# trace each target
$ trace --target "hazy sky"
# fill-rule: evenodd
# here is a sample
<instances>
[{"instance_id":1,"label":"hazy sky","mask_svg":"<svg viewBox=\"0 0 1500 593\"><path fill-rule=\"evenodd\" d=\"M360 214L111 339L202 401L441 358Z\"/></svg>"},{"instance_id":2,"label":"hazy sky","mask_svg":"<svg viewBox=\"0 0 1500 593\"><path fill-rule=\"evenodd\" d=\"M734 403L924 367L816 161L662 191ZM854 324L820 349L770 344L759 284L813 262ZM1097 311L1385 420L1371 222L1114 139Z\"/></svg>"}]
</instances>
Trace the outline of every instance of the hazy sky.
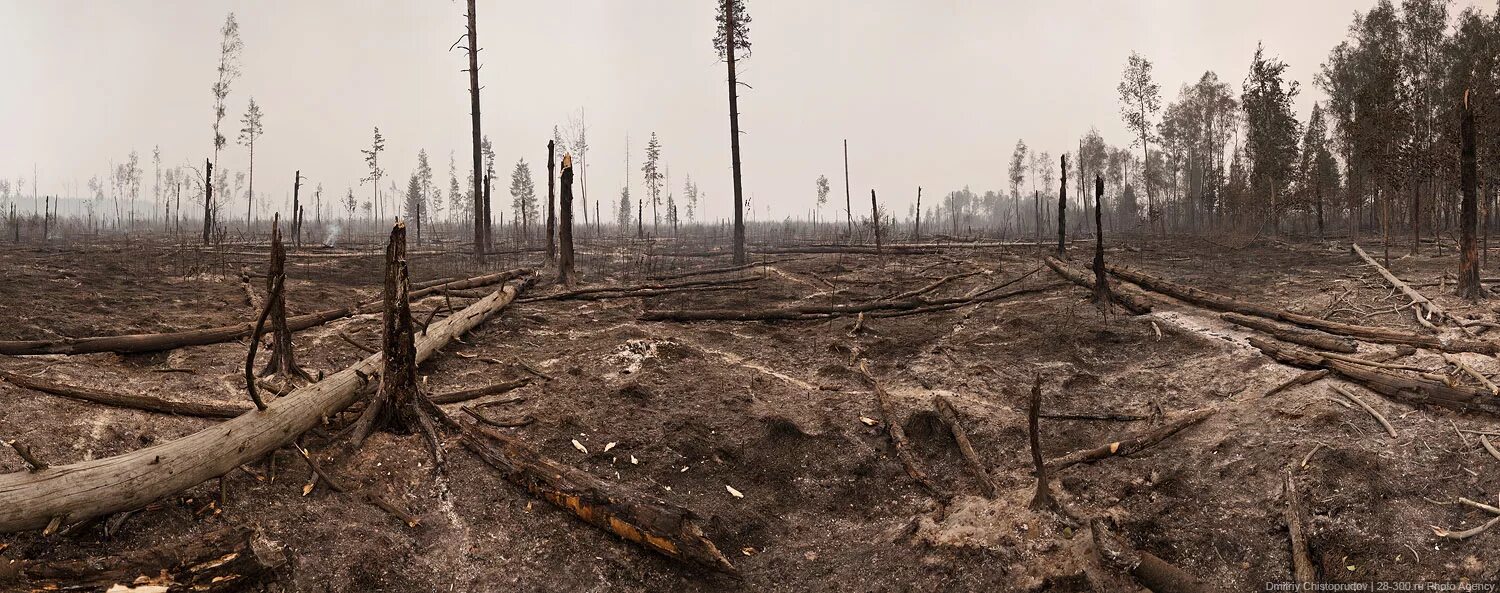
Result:
<instances>
[{"instance_id":1,"label":"hazy sky","mask_svg":"<svg viewBox=\"0 0 1500 593\"><path fill-rule=\"evenodd\" d=\"M1114 86L1132 49L1154 61L1164 103L1210 68L1239 90L1257 42L1288 63L1290 76L1301 82L1300 116L1323 95L1311 82L1330 49L1344 37L1354 12L1368 10L1374 0L1001 1L991 0L749 0L753 54L741 67L742 148L745 192L754 198L755 218L804 215L812 205L816 176L828 174L840 207L843 197L841 140L848 138L851 185L857 205L873 190L902 217L920 185L931 200L954 188L1001 189L1016 139L1056 155L1072 148L1092 124L1113 144L1127 144ZM256 147L256 186L277 204L290 193L294 169L325 188L325 201L350 187L367 200L362 154L376 125L388 141L381 165L404 183L424 147L444 188L452 150L463 182L470 161L466 55L449 47L463 31L462 1L167 0L142 2L0 0L0 177L29 179L36 164L42 193L66 193L138 150L146 169L143 200L151 196L150 151L159 144L166 164L199 163L212 154L212 97L220 27L231 10L241 23L243 75L231 87L221 168L244 169L247 151L233 143L250 96L265 110L265 133ZM497 149L496 211L508 210L509 171L524 157L545 197L545 146L553 127L585 108L590 135L589 192L608 220L625 180L624 147L629 134L631 192L639 196L645 140L657 131L676 194L689 174L705 192L707 216L728 216L731 197L725 69L712 50L714 2L707 0L481 0L479 10L483 127ZM236 201L224 216L243 218L244 201Z\"/></svg>"}]
</instances>

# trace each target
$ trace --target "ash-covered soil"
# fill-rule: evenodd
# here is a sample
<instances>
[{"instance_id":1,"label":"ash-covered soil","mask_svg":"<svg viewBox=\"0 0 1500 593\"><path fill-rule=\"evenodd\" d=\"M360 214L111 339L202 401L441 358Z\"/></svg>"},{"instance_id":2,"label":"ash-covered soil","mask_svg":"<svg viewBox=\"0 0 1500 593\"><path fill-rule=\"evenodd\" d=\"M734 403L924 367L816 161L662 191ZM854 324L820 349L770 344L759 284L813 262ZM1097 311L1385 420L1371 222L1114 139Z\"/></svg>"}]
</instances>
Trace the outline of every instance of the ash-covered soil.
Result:
<instances>
[{"instance_id":1,"label":"ash-covered soil","mask_svg":"<svg viewBox=\"0 0 1500 593\"><path fill-rule=\"evenodd\" d=\"M704 572L624 543L512 485L448 434L446 471L436 473L423 435L376 434L357 450L319 435L306 437L324 465L351 483L385 493L421 517L413 529L352 494L303 490L311 472L290 448L276 454L274 481L263 462L226 475L223 507L214 480L135 513L107 538L99 523L47 538L36 532L0 536L0 557L55 560L96 557L177 541L228 524L250 524L287 547L290 563L249 591L1108 591L1119 582L1097 574L1088 538L1060 516L1027 509L1033 488L1025 411L1033 377L1043 376L1043 412L1134 414L1140 421L1042 420L1041 441L1048 457L1106 443L1177 412L1213 407L1218 413L1146 451L1062 470L1051 483L1058 497L1078 513L1109 517L1126 540L1225 590L1246 591L1292 580L1282 483L1291 471L1302 493L1314 558L1328 581L1500 581L1499 530L1464 541L1439 540L1429 526L1466 530L1489 518L1455 502L1459 496L1494 503L1500 490L1500 463L1463 430L1500 432L1497 419L1406 406L1349 385L1392 422L1399 436L1391 439L1365 411L1340 405L1326 380L1261 397L1300 370L1276 364L1245 343L1248 332L1219 320L1218 314L1161 296L1151 316L1101 315L1083 290L1043 269L1013 286L1050 289L949 311L867 320L851 335L856 318L789 322L642 322L642 310L744 308L863 302L916 289L944 276L978 272L944 285L928 297L956 297L1013 279L1041 265L1033 247L988 248L888 257L830 254L778 256L775 264L714 276L758 278L735 288L640 298L515 303L422 366L426 388L438 393L532 375L530 386L473 403L524 395L524 401L486 410L536 421L510 431L548 457L692 510L742 574L741 581ZM181 274L169 256L142 257L127 250L42 251L0 248L0 340L189 329L246 321L254 315L237 275ZM1107 257L1200 288L1342 321L1418 329L1405 302L1341 243L1260 241L1238 249L1194 240L1136 240ZM0 384L0 438L21 440L52 465L108 456L187 435L214 422L104 407ZM137 355L0 358L0 368L85 386L203 401L242 402L245 341ZM299 260L289 262L288 305L294 314L378 296L378 258ZM337 333L376 345L380 316L362 315L296 334L299 361L312 370L335 371L365 356ZM942 506L905 474L881 425L877 399L853 365L863 359L893 399L918 460L938 484L960 495ZM1450 297L1454 255L1426 252L1392 261L1393 270L1459 315L1495 319L1492 305L1468 306ZM932 404L938 393L953 402L1000 492L984 499ZM593 257L582 268L585 284L644 282L639 259ZM413 280L480 274L473 265L429 257L412 261ZM1398 361L1444 372L1439 354L1420 351ZM718 267L724 259L684 258L651 266ZM1464 354L1464 361L1490 374L1500 370L1492 358ZM25 471L20 459L0 449L0 472ZM443 302L436 296L413 305L420 316ZM561 291L546 279L522 296Z\"/></svg>"}]
</instances>

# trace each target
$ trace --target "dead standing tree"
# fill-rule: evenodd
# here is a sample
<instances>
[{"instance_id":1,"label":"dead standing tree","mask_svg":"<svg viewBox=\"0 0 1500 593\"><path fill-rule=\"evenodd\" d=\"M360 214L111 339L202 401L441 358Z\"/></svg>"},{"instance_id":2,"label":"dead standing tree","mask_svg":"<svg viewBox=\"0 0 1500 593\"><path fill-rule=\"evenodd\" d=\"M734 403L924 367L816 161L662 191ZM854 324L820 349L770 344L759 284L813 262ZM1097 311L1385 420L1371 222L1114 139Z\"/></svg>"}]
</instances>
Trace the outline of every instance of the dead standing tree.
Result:
<instances>
[{"instance_id":1,"label":"dead standing tree","mask_svg":"<svg viewBox=\"0 0 1500 593\"><path fill-rule=\"evenodd\" d=\"M559 230L560 253L559 266L559 282L565 285L571 285L574 279L574 255L572 229L573 224L572 201L573 197L572 186L573 177L572 158L570 154L564 154L562 163L560 207L561 223Z\"/></svg>"},{"instance_id":2,"label":"dead standing tree","mask_svg":"<svg viewBox=\"0 0 1500 593\"><path fill-rule=\"evenodd\" d=\"M1057 256L1059 260L1066 260L1066 201L1067 179L1067 154L1062 154L1060 169L1061 174L1058 207L1058 243Z\"/></svg>"},{"instance_id":3,"label":"dead standing tree","mask_svg":"<svg viewBox=\"0 0 1500 593\"><path fill-rule=\"evenodd\" d=\"M486 229L488 217L484 207L488 200L487 188L489 179L488 173L484 173L482 180L480 173L483 169L481 139L481 121L479 73L476 14L476 0L467 0L467 31L453 47L457 47L459 42L468 42L464 47L468 54L468 69L470 88L471 130L473 154L474 188L474 241L475 257L483 259L486 248Z\"/></svg>"},{"instance_id":4,"label":"dead standing tree","mask_svg":"<svg viewBox=\"0 0 1500 593\"><path fill-rule=\"evenodd\" d=\"M360 419L355 438L356 442L362 442L376 427L400 433L409 433L419 420L425 428L430 427L430 419L423 417L427 412L418 405L426 399L419 391L416 380L416 352L409 297L410 291L406 257L405 224L399 221L392 227L385 260L384 305L382 320L383 347L382 352L383 367L378 390ZM429 432L436 445L436 435Z\"/></svg>"},{"instance_id":5,"label":"dead standing tree","mask_svg":"<svg viewBox=\"0 0 1500 593\"><path fill-rule=\"evenodd\" d=\"M260 376L264 377L274 374L289 383L296 376L308 381L315 380L296 364L291 330L288 323L285 306L285 251L279 227L279 214L273 218L271 245L271 259L266 279L268 319L271 324L271 336L270 357Z\"/></svg>"},{"instance_id":6,"label":"dead standing tree","mask_svg":"<svg viewBox=\"0 0 1500 593\"><path fill-rule=\"evenodd\" d=\"M554 209L555 200L556 164L555 140L549 140L547 146L549 154L547 159L548 181L547 233L547 261L556 261L556 221Z\"/></svg>"},{"instance_id":7,"label":"dead standing tree","mask_svg":"<svg viewBox=\"0 0 1500 593\"><path fill-rule=\"evenodd\" d=\"M1096 174L1096 191L1094 208L1096 232L1096 248L1093 263L1093 269L1095 278L1094 287L1094 298L1096 305L1104 309L1108 308L1111 298L1111 293L1105 268L1102 223L1102 214L1101 205L1104 186L1102 175Z\"/></svg>"},{"instance_id":8,"label":"dead standing tree","mask_svg":"<svg viewBox=\"0 0 1500 593\"><path fill-rule=\"evenodd\" d=\"M882 246L882 239L880 229L880 215L875 190L871 189L872 220L872 227L875 240L877 257L881 254Z\"/></svg>"},{"instance_id":9,"label":"dead standing tree","mask_svg":"<svg viewBox=\"0 0 1500 593\"><path fill-rule=\"evenodd\" d=\"M1463 100L1463 110L1460 127L1461 153L1461 183L1462 195L1460 221L1460 248L1461 262L1458 283L1458 295L1474 303L1482 298L1483 290L1481 285L1476 244L1477 206L1477 173L1474 116L1466 90Z\"/></svg>"},{"instance_id":10,"label":"dead standing tree","mask_svg":"<svg viewBox=\"0 0 1500 593\"><path fill-rule=\"evenodd\" d=\"M731 136L731 147L734 209L733 238L734 264L747 263L745 245L744 212L739 135L738 104L738 84L736 66L736 52L742 50L747 57L751 47L748 38L748 24L750 20L745 8L744 0L724 0L719 6L720 30L714 41L721 58L725 58L727 63Z\"/></svg>"}]
</instances>

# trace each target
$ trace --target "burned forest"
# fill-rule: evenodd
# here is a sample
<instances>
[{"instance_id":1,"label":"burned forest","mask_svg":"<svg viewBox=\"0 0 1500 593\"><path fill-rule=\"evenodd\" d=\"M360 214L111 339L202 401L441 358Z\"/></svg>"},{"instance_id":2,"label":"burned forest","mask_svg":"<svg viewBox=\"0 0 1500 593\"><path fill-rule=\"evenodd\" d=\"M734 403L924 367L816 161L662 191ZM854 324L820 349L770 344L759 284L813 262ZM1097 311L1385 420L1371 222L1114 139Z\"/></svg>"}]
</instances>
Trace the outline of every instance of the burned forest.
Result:
<instances>
[{"instance_id":1,"label":"burned forest","mask_svg":"<svg viewBox=\"0 0 1500 593\"><path fill-rule=\"evenodd\" d=\"M1086 3L710 0L653 3L486 0L288 3L0 3L0 134L0 592L979 591L1035 592L1496 591L1500 578L1500 242L1500 23L1496 6L1453 0Z\"/></svg>"}]
</instances>

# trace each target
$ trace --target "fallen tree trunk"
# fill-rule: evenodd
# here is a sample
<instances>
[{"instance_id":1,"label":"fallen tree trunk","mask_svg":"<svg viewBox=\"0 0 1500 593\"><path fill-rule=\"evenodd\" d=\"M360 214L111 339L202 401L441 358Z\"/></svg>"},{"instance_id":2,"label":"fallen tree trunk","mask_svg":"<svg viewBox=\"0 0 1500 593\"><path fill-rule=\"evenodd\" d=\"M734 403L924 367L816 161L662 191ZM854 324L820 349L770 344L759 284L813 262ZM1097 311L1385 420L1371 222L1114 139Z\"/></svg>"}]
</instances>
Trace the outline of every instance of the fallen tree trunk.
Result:
<instances>
[{"instance_id":1,"label":"fallen tree trunk","mask_svg":"<svg viewBox=\"0 0 1500 593\"><path fill-rule=\"evenodd\" d=\"M928 475L918 464L910 449L910 444L903 427L896 416L894 406L886 392L869 371L865 362L861 361L858 367L859 372L871 386L877 398L877 402L885 425L887 434L898 459L909 476L915 480L930 493L941 501L947 501L952 497L935 484Z\"/></svg>"},{"instance_id":2,"label":"fallen tree trunk","mask_svg":"<svg viewBox=\"0 0 1500 593\"><path fill-rule=\"evenodd\" d=\"M658 281L667 281L696 276L709 275L746 270L752 268L771 265L790 260L782 259L780 260L769 260L734 266L694 270L670 274L653 276L652 279ZM733 255L727 253L723 255Z\"/></svg>"},{"instance_id":3,"label":"fallen tree trunk","mask_svg":"<svg viewBox=\"0 0 1500 593\"><path fill-rule=\"evenodd\" d=\"M1249 343L1280 363L1308 369L1327 369L1349 380L1392 399L1413 405L1430 404L1463 412L1476 411L1500 417L1500 399L1493 396L1489 391L1462 386L1451 386L1445 383L1385 370L1346 359L1336 359L1271 340L1252 337Z\"/></svg>"},{"instance_id":4,"label":"fallen tree trunk","mask_svg":"<svg viewBox=\"0 0 1500 593\"><path fill-rule=\"evenodd\" d=\"M1076 451L1047 461L1048 470L1058 471L1080 463L1088 463L1116 456L1130 455L1153 446L1178 432L1203 420L1214 414L1217 410L1213 408L1204 408L1177 415L1161 426L1134 433L1120 440L1093 448Z\"/></svg>"},{"instance_id":5,"label":"fallen tree trunk","mask_svg":"<svg viewBox=\"0 0 1500 593\"><path fill-rule=\"evenodd\" d=\"M17 386L23 388L104 405L158 413L207 418L232 418L249 411L250 407L236 404L188 402L169 400L140 394L112 392L52 382L7 371L0 371L0 379Z\"/></svg>"},{"instance_id":6,"label":"fallen tree trunk","mask_svg":"<svg viewBox=\"0 0 1500 593\"><path fill-rule=\"evenodd\" d=\"M1284 341L1315 348L1320 350L1352 354L1358 351L1356 342L1320 331L1286 326L1261 318L1232 313L1223 313L1220 318L1231 323L1267 334Z\"/></svg>"},{"instance_id":7,"label":"fallen tree trunk","mask_svg":"<svg viewBox=\"0 0 1500 593\"><path fill-rule=\"evenodd\" d=\"M974 449L957 411L948 400L940 395L935 395L933 401L941 419L949 429L959 450L965 459L979 484L982 492L986 498L994 498L996 494L996 486Z\"/></svg>"},{"instance_id":8,"label":"fallen tree trunk","mask_svg":"<svg viewBox=\"0 0 1500 593\"><path fill-rule=\"evenodd\" d=\"M128 591L238 591L286 563L285 550L278 544L261 538L250 528L240 526L221 529L187 540L102 558L62 561L39 561L17 560L0 563L0 588L10 590L8 584L31 590L114 590L116 584ZM155 585L162 589L148 589Z\"/></svg>"},{"instance_id":9,"label":"fallen tree trunk","mask_svg":"<svg viewBox=\"0 0 1500 593\"><path fill-rule=\"evenodd\" d=\"M1124 285L1110 286L1110 298L1131 313L1137 315L1146 314L1152 312L1152 305L1149 296L1132 287ZM1053 257L1049 256L1044 260L1047 266L1063 278L1087 289L1094 292L1096 283L1091 274L1078 269Z\"/></svg>"},{"instance_id":10,"label":"fallen tree trunk","mask_svg":"<svg viewBox=\"0 0 1500 593\"><path fill-rule=\"evenodd\" d=\"M484 461L498 470L504 478L585 521L629 541L666 556L732 575L738 574L736 569L703 532L696 517L689 511L619 485L608 483L590 474L541 456L519 440L470 420L460 422L464 444Z\"/></svg>"},{"instance_id":11,"label":"fallen tree trunk","mask_svg":"<svg viewBox=\"0 0 1500 593\"><path fill-rule=\"evenodd\" d=\"M296 437L356 401L360 387L382 371L382 356L376 353L347 368L271 402L265 411L252 411L180 439L110 457L57 466L35 472L22 472L0 475L0 533L40 528L57 518L68 524L110 513L140 508L151 502L226 473L293 441ZM530 281L515 281L465 309L434 324L416 343L416 359L419 363L508 304Z\"/></svg>"},{"instance_id":12,"label":"fallen tree trunk","mask_svg":"<svg viewBox=\"0 0 1500 593\"><path fill-rule=\"evenodd\" d=\"M1132 268L1108 263L1107 268L1111 274L1155 292L1210 309L1272 319L1370 342L1407 345L1447 352L1473 352L1492 355L1500 353L1500 346L1493 342L1477 340L1444 340L1434 335L1421 335L1398 329L1347 324L1258 305L1177 283Z\"/></svg>"},{"instance_id":13,"label":"fallen tree trunk","mask_svg":"<svg viewBox=\"0 0 1500 593\"><path fill-rule=\"evenodd\" d=\"M1372 258L1356 243L1351 243L1353 251L1369 265L1375 268L1380 275L1389 283L1413 302L1416 321L1425 327L1432 329L1436 329L1431 319L1435 316L1440 323L1449 317L1446 311L1398 278L1385 267Z\"/></svg>"},{"instance_id":14,"label":"fallen tree trunk","mask_svg":"<svg viewBox=\"0 0 1500 593\"><path fill-rule=\"evenodd\" d=\"M251 336L256 322L248 321L220 327L174 332L44 340L0 341L0 355L18 356L56 354L71 355L106 352L125 353L155 352L190 346L220 343ZM287 329L294 332L318 326L378 306L379 300L357 306L326 310L287 318ZM419 298L445 289L465 289L497 283L531 273L525 269L518 269L433 286L412 292L412 298Z\"/></svg>"},{"instance_id":15,"label":"fallen tree trunk","mask_svg":"<svg viewBox=\"0 0 1500 593\"><path fill-rule=\"evenodd\" d=\"M551 300L564 300L576 298L583 298L589 295L604 293L627 293L659 291L677 289L740 284L762 280L757 276L712 280L696 280L671 284L644 284L624 286L598 286L576 289L548 295L540 295L522 299L518 302L531 302Z\"/></svg>"}]
</instances>

